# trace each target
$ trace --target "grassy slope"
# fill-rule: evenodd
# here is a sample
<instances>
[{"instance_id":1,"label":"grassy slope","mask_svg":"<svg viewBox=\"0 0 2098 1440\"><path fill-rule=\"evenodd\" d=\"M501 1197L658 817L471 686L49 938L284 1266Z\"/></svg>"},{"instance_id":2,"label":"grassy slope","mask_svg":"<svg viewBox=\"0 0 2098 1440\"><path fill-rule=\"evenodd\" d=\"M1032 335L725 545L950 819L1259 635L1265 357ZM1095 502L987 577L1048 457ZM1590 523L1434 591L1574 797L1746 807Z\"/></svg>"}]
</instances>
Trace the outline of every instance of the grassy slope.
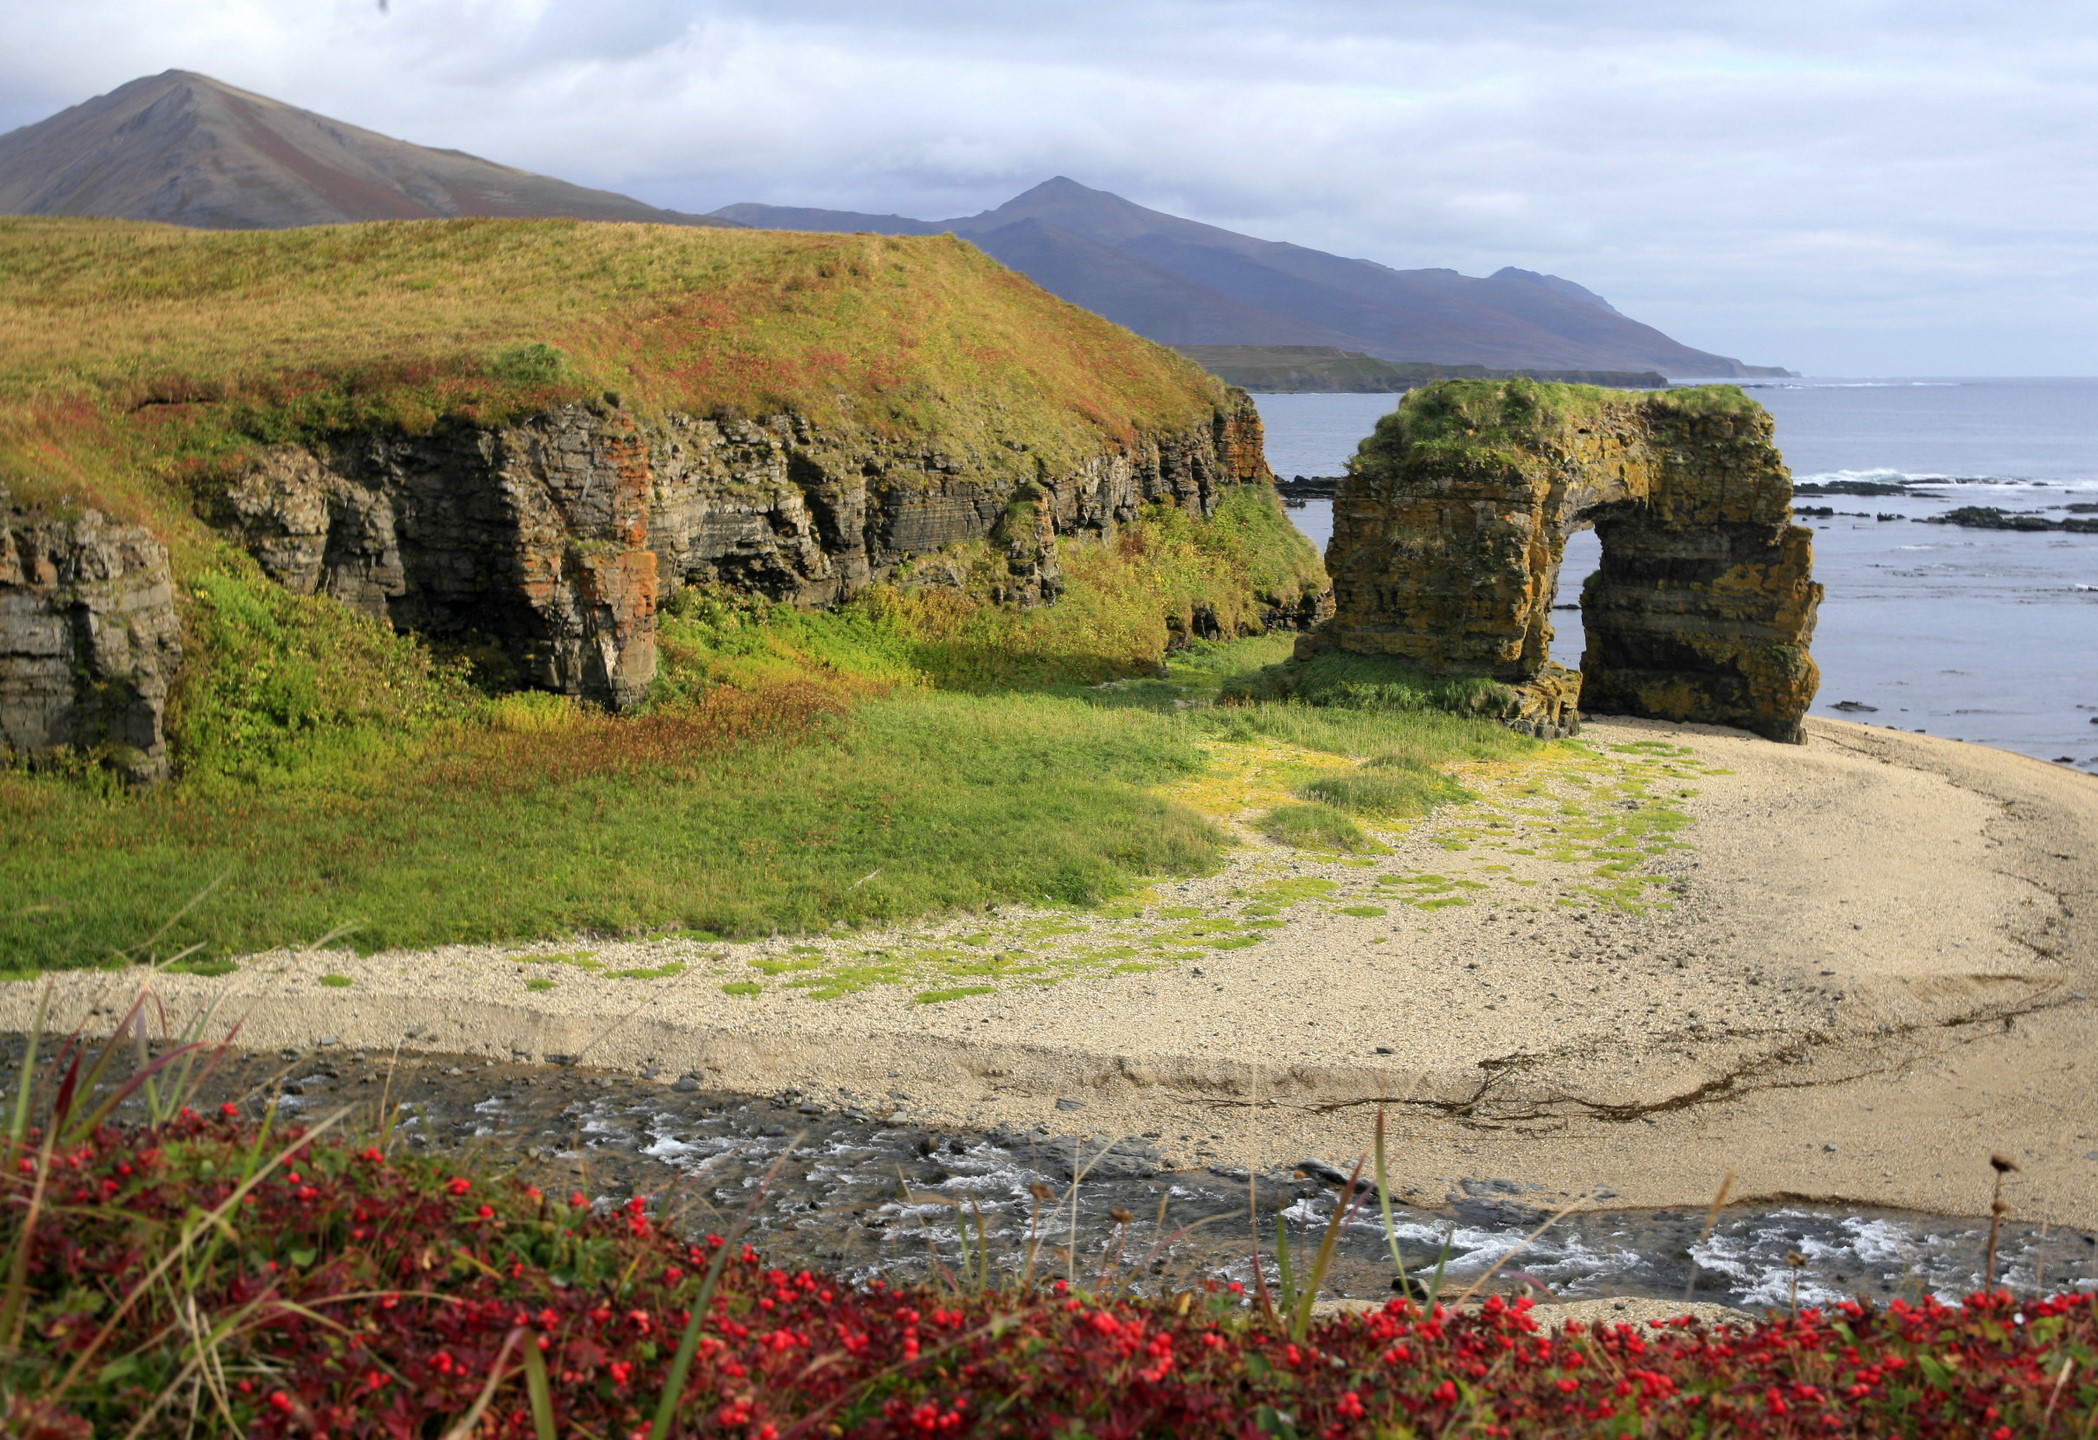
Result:
<instances>
[{"instance_id":1,"label":"grassy slope","mask_svg":"<svg viewBox=\"0 0 2098 1440\"><path fill-rule=\"evenodd\" d=\"M1052 465L1146 426L1184 423L1222 400L1222 386L1192 363L1054 297L955 239L799 234L554 221L399 222L267 232L215 232L116 221L0 218L0 474L22 500L77 498L162 530L186 569L211 558L211 540L190 516L186 482L235 461L245 446L364 423L426 429L445 417L494 422L609 390L643 411L760 415L791 409L814 419L924 435L930 447L1003 458L991 436L1021 434Z\"/></svg>"},{"instance_id":2,"label":"grassy slope","mask_svg":"<svg viewBox=\"0 0 2098 1440\"><path fill-rule=\"evenodd\" d=\"M1294 704L1177 711L1287 645L1220 651L1182 677L1102 694L1081 683L1152 672L1201 608L1235 634L1257 627L1252 596L1319 583L1318 561L1266 490L1239 490L1210 521L1159 508L1107 545L1066 545L1067 599L1020 613L947 590L881 586L841 613L808 617L706 593L675 596L664 619L665 672L649 714L619 721L546 697L486 698L416 644L320 600L286 595L191 517L186 485L256 443L358 422L424 426L443 414L493 421L610 387L640 408L762 413L787 406L971 448L996 425L1046 456L1205 413L1222 392L1188 363L1048 296L963 246L941 241L480 221L233 235L97 222L0 221L0 472L24 498L73 495L155 525L174 542L192 650L170 720L186 773L159 793L120 795L95 777L0 772L0 808L19 821L0 834L0 967L15 969L302 943L349 924L360 947L676 928L739 933L897 920L935 909L1016 900L1097 901L1150 874L1212 865L1224 838L1152 789L1202 766L1205 737L1266 734L1426 775L1439 760L1505 749L1506 733L1441 717L1315 711ZM1424 779L1412 804L1447 795Z\"/></svg>"},{"instance_id":3,"label":"grassy slope","mask_svg":"<svg viewBox=\"0 0 2098 1440\"><path fill-rule=\"evenodd\" d=\"M1218 862L1226 837L1154 790L1205 766L1204 740L1263 738L1366 759L1385 785L1342 805L1387 811L1400 779L1415 811L1455 793L1434 775L1450 759L1509 754L1530 744L1493 725L1417 710L1324 709L1290 702L1210 707L1222 685L1287 653L1286 635L1194 650L1166 678L1088 689L1098 674L1155 671L1167 633L1162 611L1136 595L1242 593L1244 568L1274 560L1259 522L1196 528L1169 511L1131 527L1117 546L1068 545L1069 597L1044 611L942 606L946 629L920 623L921 598L887 587L836 613L807 614L688 591L663 618L670 669L648 714L617 720L549 696L474 697L406 641L336 613L344 630L323 654L298 649L310 629L279 623L283 644L222 672L194 703L211 715L210 768L155 793L127 795L58 776L0 772L0 809L25 821L0 836L0 964L15 970L100 962L119 952L164 957L196 944L205 957L310 940L350 923L356 947L690 928L729 935L895 921L935 910L1016 901L1088 903L1124 892L1146 874L1200 871ZM210 609L322 605L224 582ZM364 679L346 682L332 657L350 654Z\"/></svg>"}]
</instances>

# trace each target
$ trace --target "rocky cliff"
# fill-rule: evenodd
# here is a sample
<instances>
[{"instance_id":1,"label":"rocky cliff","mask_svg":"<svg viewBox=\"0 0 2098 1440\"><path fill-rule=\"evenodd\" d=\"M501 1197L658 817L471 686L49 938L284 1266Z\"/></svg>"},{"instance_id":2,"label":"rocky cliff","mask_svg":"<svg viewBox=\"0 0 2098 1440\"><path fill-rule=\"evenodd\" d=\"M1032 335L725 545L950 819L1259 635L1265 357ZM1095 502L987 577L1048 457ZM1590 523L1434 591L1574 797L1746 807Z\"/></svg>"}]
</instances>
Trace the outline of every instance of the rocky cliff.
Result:
<instances>
[{"instance_id":1,"label":"rocky cliff","mask_svg":"<svg viewBox=\"0 0 2098 1440\"><path fill-rule=\"evenodd\" d=\"M1327 562L1335 584L1336 616L1309 644L1398 657L1434 670L1483 673L1519 687L1525 723L1542 734L1577 728L1580 709L1730 725L1795 743L1819 677L1807 650L1822 589L1812 580L1810 532L1790 523L1791 484L1766 413L1731 387L1635 396L1515 381L1441 383L1413 393L1365 442L1340 486ZM1550 664L1551 608L1568 533L1592 526L1602 539L1602 563L1581 598L1588 652L1579 676Z\"/></svg>"},{"instance_id":2,"label":"rocky cliff","mask_svg":"<svg viewBox=\"0 0 2098 1440\"><path fill-rule=\"evenodd\" d=\"M657 604L683 586L718 585L801 605L831 605L882 581L961 585L1002 604L1031 605L1059 595L1058 538L1107 535L1153 501L1208 516L1233 485L1269 483L1256 411L1196 365L1061 301L958 241L541 221L430 221L232 233L82 220L12 219L0 225L0 271L25 278L0 290L0 475L27 513L80 515L91 508L144 521L171 548L178 602L194 572L224 563L230 538L290 591L327 596L476 661L498 682L545 687L624 709L644 696L656 671ZM115 710L47 701L9 723L17 750L71 744ZM13 611L46 615L73 603L42 580L6 581ZM196 663L212 667L226 638L198 630ZM1303 613L1296 582L1268 608ZM17 684L56 696L52 678Z\"/></svg>"},{"instance_id":3,"label":"rocky cliff","mask_svg":"<svg viewBox=\"0 0 2098 1440\"><path fill-rule=\"evenodd\" d=\"M1037 458L1024 435L1005 436L984 450L943 451L845 424L818 425L795 413L746 422L674 413L647 424L617 404L567 405L514 425L484 428L452 423L421 437L388 430L273 450L223 494L222 517L275 580L300 594L323 593L405 630L454 643L480 643L508 658L518 681L625 708L640 700L655 672L656 602L680 585L721 585L803 605L835 604L916 560L962 542L989 542L1006 563L996 599L1037 604L1058 594L1057 535L1106 536L1146 504L1165 500L1206 517L1227 485L1269 482L1258 413L1242 393L1185 424L1107 443L1075 464Z\"/></svg>"},{"instance_id":4,"label":"rocky cliff","mask_svg":"<svg viewBox=\"0 0 2098 1440\"><path fill-rule=\"evenodd\" d=\"M103 760L132 782L160 779L169 768L162 714L181 655L180 629L174 608L167 550L143 528L113 523L93 510L67 517L39 516L9 506L7 491L0 487L0 757L45 760L64 754Z\"/></svg>"}]
</instances>

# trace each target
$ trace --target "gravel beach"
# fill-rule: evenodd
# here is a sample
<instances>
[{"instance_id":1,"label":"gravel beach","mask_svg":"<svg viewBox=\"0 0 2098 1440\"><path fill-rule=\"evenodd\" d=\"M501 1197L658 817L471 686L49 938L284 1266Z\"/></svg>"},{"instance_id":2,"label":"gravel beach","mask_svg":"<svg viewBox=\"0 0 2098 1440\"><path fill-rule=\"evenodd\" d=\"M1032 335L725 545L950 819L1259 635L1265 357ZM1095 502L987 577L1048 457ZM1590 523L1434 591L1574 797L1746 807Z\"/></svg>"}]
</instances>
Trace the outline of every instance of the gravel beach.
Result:
<instances>
[{"instance_id":1,"label":"gravel beach","mask_svg":"<svg viewBox=\"0 0 2098 1440\"><path fill-rule=\"evenodd\" d=\"M1288 1165L1313 1156L1346 1169L1368 1146L1379 1105L1388 1113L1393 1190L1431 1205L1464 1178L1513 1181L1539 1205L1704 1206L1731 1172L1731 1199L1793 1197L1974 1215L1988 1208L1992 1151L2016 1162L2005 1196L2019 1218L2098 1229L2098 779L2003 752L1848 723L1812 720L1804 748L1705 727L1604 719L1538 760L1466 771L1477 798L1383 835L1384 853L1348 857L1279 849L1244 828L1261 788L1259 755L1230 755L1186 797L1247 840L1218 875L1166 882L1101 912L1001 910L892 932L732 943L690 938L254 955L230 975L152 977L177 1029L204 1006L258 1049L333 1042L595 1065L892 1114L911 1123L1144 1137L1177 1165ZM69 972L54 979L53 1022L65 1029L119 1014L143 978L136 972ZM27 1028L43 983L0 985L0 1028Z\"/></svg>"}]
</instances>

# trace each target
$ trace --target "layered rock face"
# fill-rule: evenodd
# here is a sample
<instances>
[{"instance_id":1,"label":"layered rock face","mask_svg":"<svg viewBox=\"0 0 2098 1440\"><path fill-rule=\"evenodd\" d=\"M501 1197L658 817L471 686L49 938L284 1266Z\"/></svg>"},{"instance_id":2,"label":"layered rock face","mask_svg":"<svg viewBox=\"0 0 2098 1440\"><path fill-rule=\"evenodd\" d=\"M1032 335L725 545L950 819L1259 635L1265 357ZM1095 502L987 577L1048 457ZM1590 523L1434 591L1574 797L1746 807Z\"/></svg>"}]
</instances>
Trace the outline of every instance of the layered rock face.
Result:
<instances>
[{"instance_id":1,"label":"layered rock face","mask_svg":"<svg viewBox=\"0 0 2098 1440\"><path fill-rule=\"evenodd\" d=\"M639 700L655 672L656 600L677 585L720 584L803 605L833 604L896 572L903 563L964 541L988 541L1005 557L998 599L1023 605L1055 598L1061 587L1054 542L1057 534L1107 534L1149 502L1167 500L1207 516L1228 484L1270 483L1257 410L1237 393L1225 407L1066 465L1049 465L1015 437L978 452L952 453L850 427L819 428L792 414L746 423L676 415L646 427L618 405L570 406L504 429L442 428L428 436L371 433L274 453L225 495L226 519L273 578L299 593L325 593L398 627L441 639L489 641L511 660L520 681L625 708Z\"/></svg>"},{"instance_id":2,"label":"layered rock face","mask_svg":"<svg viewBox=\"0 0 2098 1440\"><path fill-rule=\"evenodd\" d=\"M1733 391L1621 396L1520 382L1461 382L1417 391L1365 444L1339 489L1327 564L1335 585L1336 616L1310 644L1399 657L1434 670L1483 673L1517 686L1523 725L1545 735L1577 729L1580 709L1730 725L1796 744L1819 677L1807 650L1822 589L1812 580L1810 531L1790 524L1791 479L1772 440L1771 418ZM1602 541L1602 564L1582 594L1588 650L1579 676L1549 663L1550 611L1568 533L1593 526Z\"/></svg>"},{"instance_id":3,"label":"layered rock face","mask_svg":"<svg viewBox=\"0 0 2098 1440\"><path fill-rule=\"evenodd\" d=\"M119 524L92 510L68 517L36 516L9 507L5 489L0 487L0 756L43 761L65 752L99 758L134 783L162 779L169 768L162 715L182 655L166 548L142 527Z\"/></svg>"}]
</instances>

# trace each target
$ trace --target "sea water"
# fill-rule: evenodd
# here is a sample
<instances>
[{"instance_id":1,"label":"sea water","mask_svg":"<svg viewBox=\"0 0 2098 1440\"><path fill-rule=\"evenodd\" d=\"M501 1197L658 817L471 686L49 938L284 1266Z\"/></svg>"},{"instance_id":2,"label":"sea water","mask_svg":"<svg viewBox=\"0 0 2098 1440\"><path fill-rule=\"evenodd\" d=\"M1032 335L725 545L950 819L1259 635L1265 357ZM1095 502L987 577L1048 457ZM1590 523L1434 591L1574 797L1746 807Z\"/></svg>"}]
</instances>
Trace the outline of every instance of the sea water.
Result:
<instances>
[{"instance_id":1,"label":"sea water","mask_svg":"<svg viewBox=\"0 0 2098 1440\"><path fill-rule=\"evenodd\" d=\"M1801 487L1860 480L1902 487L1888 495L1801 494L1799 507L1832 507L1837 516L1800 516L1815 532L1815 573L1827 591L1811 648L1823 675L1813 712L2005 748L2098 773L2098 534L1979 530L1927 523L1957 506L1985 506L2055 518L2097 518L2098 490L2098 379L1799 380L1752 382L1745 387L1775 417L1777 441ZM1261 395L1270 463L1280 477L1334 475L1397 398L1390 395ZM1586 533L1572 540L1561 578L1554 658L1577 666L1583 642L1577 609L1581 584L1597 563L1599 544ZM1290 513L1321 547L1331 538L1331 502L1312 501Z\"/></svg>"}]
</instances>

